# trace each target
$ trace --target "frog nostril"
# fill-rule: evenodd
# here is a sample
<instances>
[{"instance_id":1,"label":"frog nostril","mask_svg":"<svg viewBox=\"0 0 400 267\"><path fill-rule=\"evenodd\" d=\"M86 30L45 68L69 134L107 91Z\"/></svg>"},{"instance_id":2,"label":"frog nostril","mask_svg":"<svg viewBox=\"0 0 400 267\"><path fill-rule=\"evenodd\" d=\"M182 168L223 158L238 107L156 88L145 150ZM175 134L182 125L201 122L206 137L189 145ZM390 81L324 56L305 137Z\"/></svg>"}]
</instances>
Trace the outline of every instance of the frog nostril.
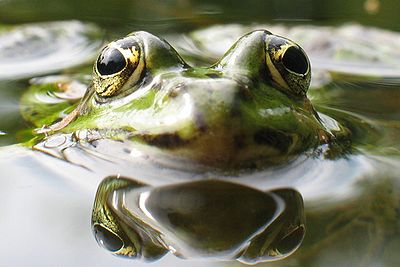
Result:
<instances>
[{"instance_id":1,"label":"frog nostril","mask_svg":"<svg viewBox=\"0 0 400 267\"><path fill-rule=\"evenodd\" d=\"M309 66L308 61L304 53L299 49L294 46L290 46L285 52L282 59L283 65L289 70L296 73L304 75L308 72Z\"/></svg>"},{"instance_id":2,"label":"frog nostril","mask_svg":"<svg viewBox=\"0 0 400 267\"><path fill-rule=\"evenodd\" d=\"M110 75L118 73L123 70L126 66L127 62L124 56L118 49L112 48L107 48L102 52L97 61L97 69L100 75Z\"/></svg>"}]
</instances>

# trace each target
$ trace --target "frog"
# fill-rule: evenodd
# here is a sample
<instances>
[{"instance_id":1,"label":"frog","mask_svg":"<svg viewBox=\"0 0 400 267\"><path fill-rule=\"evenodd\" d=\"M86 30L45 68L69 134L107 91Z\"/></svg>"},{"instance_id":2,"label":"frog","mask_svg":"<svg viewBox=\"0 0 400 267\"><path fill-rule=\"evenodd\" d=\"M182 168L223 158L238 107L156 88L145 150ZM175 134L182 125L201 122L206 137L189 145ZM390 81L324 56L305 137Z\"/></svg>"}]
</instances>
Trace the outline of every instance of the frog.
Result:
<instances>
[{"instance_id":1,"label":"frog","mask_svg":"<svg viewBox=\"0 0 400 267\"><path fill-rule=\"evenodd\" d=\"M93 67L92 81L85 94L72 112L54 124L43 127L37 131L49 135L85 132L84 136L94 135L99 139L129 140L147 147L155 148L176 158L226 170L259 166L268 166L281 164L302 153L315 150L323 144L331 145L336 143L337 136L345 135L346 129L333 119L316 111L307 96L307 91L311 78L311 68L309 60L303 49L293 41L273 34L266 30L257 30L242 36L220 60L208 67L193 67L186 63L183 59L168 42L149 33L140 31L110 43L101 51Z\"/></svg>"}]
</instances>

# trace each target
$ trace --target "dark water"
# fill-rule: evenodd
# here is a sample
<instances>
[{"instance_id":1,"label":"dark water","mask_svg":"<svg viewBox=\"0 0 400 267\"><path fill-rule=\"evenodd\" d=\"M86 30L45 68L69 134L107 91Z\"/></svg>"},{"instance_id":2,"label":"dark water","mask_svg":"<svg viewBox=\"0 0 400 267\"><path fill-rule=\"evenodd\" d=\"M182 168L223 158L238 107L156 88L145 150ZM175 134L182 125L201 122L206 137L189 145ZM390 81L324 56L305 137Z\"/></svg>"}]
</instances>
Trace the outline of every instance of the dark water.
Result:
<instances>
[{"instance_id":1,"label":"dark water","mask_svg":"<svg viewBox=\"0 0 400 267\"><path fill-rule=\"evenodd\" d=\"M265 266L400 266L400 230L400 146L398 140L400 136L400 77L366 79L350 75L334 74L334 81L325 87L310 90L309 96L319 111L327 113L346 122L354 136L354 153L331 161L316 159L300 159L283 168L251 175L243 182L261 189L286 186L294 187L303 195L306 215L306 233L304 241L298 251L286 259L272 263L259 264ZM0 256L0 266L109 266L146 266L143 262L129 261L111 256L97 246L90 229L90 215L97 186L104 176L119 173L132 174L132 167L121 164L109 164L101 159L86 156L74 151L67 152L72 164L23 147L13 145L30 140L32 126L23 120L20 113L20 99L29 85L29 78L46 74L71 73L89 74L92 58L96 55L89 51L83 54L88 57L78 64L30 75L11 76L0 80L0 177L3 213L0 219L2 240ZM331 1L327 2L306 0L296 1L254 1L250 2L230 1L116 1L112 3L108 1L37 1L0 0L0 27L26 23L62 20L77 20L96 24L102 30L94 35L91 44L98 43L92 49L96 53L102 39L109 40L136 30L144 30L165 36L194 30L221 23L287 23L291 25L309 24L338 26L348 22L355 22L400 32L397 1ZM179 260L169 255L154 266L240 266L237 262L193 261ZM264 177L271 177L271 182L266 182ZM81 168L79 164L90 167Z\"/></svg>"}]
</instances>

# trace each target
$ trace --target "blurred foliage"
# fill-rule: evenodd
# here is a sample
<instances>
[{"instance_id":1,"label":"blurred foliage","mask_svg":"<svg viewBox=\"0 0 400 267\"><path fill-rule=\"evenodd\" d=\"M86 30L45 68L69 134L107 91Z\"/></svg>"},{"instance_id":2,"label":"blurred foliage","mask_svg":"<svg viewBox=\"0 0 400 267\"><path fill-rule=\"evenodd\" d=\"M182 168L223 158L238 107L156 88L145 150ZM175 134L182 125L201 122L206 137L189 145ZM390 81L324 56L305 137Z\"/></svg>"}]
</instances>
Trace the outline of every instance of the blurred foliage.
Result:
<instances>
[{"instance_id":1,"label":"blurred foliage","mask_svg":"<svg viewBox=\"0 0 400 267\"><path fill-rule=\"evenodd\" d=\"M141 1L123 0L109 1L105 0L91 1L72 0L64 1L42 0L1 0L0 5L0 23L7 23L11 24L38 21L76 19L95 22L106 28L128 32L139 29L150 30L156 33L168 31L173 32L190 29L217 23L237 22L296 21L312 21L316 23L356 21L364 24L378 26L395 30L400 30L400 18L398 14L398 0L334 0L330 1L308 0L300 0L296 1L286 0L222 1L198 0L173 0L163 1L157 0Z\"/></svg>"}]
</instances>

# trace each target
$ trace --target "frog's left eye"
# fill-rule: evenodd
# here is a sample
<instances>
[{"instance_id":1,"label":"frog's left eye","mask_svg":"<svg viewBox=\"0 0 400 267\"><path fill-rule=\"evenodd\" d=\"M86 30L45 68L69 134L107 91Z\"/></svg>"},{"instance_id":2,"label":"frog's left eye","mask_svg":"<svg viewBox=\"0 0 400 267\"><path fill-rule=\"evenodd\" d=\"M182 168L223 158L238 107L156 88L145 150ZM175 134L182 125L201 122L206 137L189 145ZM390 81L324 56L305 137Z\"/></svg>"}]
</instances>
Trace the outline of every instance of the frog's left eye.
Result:
<instances>
[{"instance_id":1,"label":"frog's left eye","mask_svg":"<svg viewBox=\"0 0 400 267\"><path fill-rule=\"evenodd\" d=\"M271 34L267 34L266 39L266 64L270 75L273 81L279 86L285 90L297 95L305 95L310 84L311 76L311 71L309 59L303 49L293 42L285 38L277 36Z\"/></svg>"},{"instance_id":2,"label":"frog's left eye","mask_svg":"<svg viewBox=\"0 0 400 267\"><path fill-rule=\"evenodd\" d=\"M96 240L97 241L99 245L112 252L115 252L123 248L124 244L120 237L108 229L101 225L97 224L93 226L93 230Z\"/></svg>"},{"instance_id":3,"label":"frog's left eye","mask_svg":"<svg viewBox=\"0 0 400 267\"><path fill-rule=\"evenodd\" d=\"M94 66L93 83L96 93L102 97L110 97L116 95L125 88L134 86L137 83L141 76L144 68L144 62L140 42L135 36L129 36L122 39L112 42L105 47L100 54Z\"/></svg>"}]
</instances>

